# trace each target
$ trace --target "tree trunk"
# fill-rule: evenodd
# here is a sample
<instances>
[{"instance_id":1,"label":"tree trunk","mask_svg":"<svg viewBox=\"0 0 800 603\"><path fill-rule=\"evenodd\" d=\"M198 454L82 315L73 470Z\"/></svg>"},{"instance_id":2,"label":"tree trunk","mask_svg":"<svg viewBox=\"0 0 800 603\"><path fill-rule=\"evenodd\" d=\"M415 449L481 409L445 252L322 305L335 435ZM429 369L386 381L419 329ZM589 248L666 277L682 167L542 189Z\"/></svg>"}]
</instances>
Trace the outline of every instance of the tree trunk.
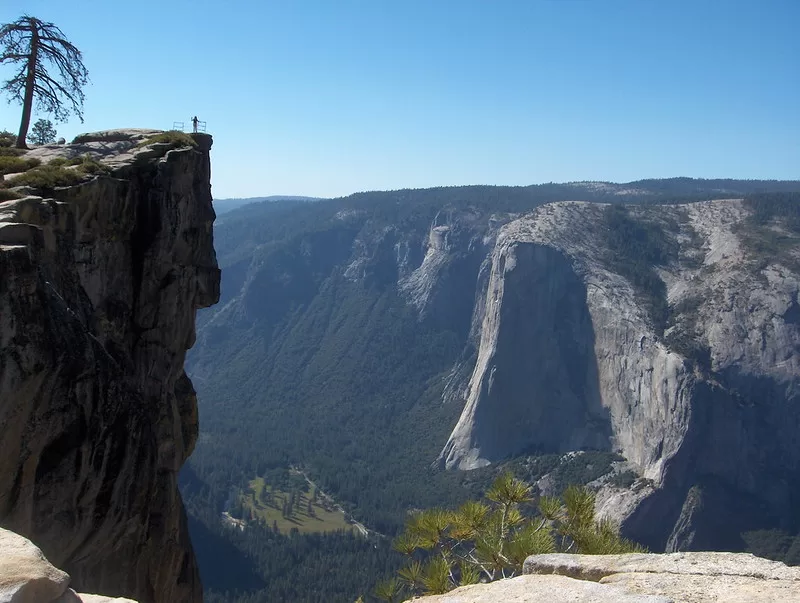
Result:
<instances>
[{"instance_id":1,"label":"tree trunk","mask_svg":"<svg viewBox=\"0 0 800 603\"><path fill-rule=\"evenodd\" d=\"M38 58L39 42L39 32L36 24L31 20L30 24L31 28L31 45L28 60L22 117L18 137L17 135L16 147L24 149L28 148L26 142L32 111L36 73L36 67Z\"/></svg>"}]
</instances>

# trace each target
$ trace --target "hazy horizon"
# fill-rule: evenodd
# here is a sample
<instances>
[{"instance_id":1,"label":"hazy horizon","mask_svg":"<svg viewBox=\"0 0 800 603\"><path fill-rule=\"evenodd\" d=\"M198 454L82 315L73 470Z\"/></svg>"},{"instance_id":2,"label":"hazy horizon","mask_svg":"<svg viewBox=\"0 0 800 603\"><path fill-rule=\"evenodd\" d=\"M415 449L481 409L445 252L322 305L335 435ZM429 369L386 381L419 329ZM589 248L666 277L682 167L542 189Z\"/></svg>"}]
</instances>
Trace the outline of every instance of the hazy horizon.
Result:
<instances>
[{"instance_id":1,"label":"hazy horizon","mask_svg":"<svg viewBox=\"0 0 800 603\"><path fill-rule=\"evenodd\" d=\"M497 187L529 187L551 185L580 185L597 184L616 185L620 186L655 180L666 181L688 179L702 181L732 180L737 181L788 182L796 182L800 185L800 178L782 178L772 179L723 177L695 178L684 176L670 176L661 178L642 178L625 182L618 182L606 180L585 180L562 182L540 182L518 185L494 184L466 184L440 185L429 187L402 187L395 189L380 189L358 190L346 194L333 197L317 197L295 193L289 194L266 194L243 197L213 197L214 202L236 201L241 202L256 202L264 200L290 199L307 200L329 200L346 197L357 194L379 192L409 191L442 188Z\"/></svg>"}]
</instances>

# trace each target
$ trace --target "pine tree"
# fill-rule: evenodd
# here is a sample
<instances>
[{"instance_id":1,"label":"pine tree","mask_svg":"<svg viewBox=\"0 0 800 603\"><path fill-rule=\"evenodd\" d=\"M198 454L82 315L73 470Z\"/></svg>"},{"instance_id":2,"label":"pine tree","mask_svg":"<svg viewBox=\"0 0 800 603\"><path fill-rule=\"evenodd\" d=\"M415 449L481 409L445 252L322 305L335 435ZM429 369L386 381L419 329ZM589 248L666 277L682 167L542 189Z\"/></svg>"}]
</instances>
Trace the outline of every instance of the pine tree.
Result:
<instances>
[{"instance_id":1,"label":"pine tree","mask_svg":"<svg viewBox=\"0 0 800 603\"><path fill-rule=\"evenodd\" d=\"M72 112L83 121L82 112L84 99L83 88L88 82L88 72L83 64L81 52L68 40L60 29L52 23L44 22L27 14L17 20L0 27L0 45L2 49L0 64L16 65L17 69L13 77L4 83L3 89L12 99L20 102L23 108L19 132L16 142L17 148L26 148L26 140L35 99L39 111L54 115L56 121L65 121Z\"/></svg>"},{"instance_id":2,"label":"pine tree","mask_svg":"<svg viewBox=\"0 0 800 603\"><path fill-rule=\"evenodd\" d=\"M38 145L42 145L55 142L56 136L57 133L50 120L42 119L38 119L34 124L27 138L30 143Z\"/></svg>"},{"instance_id":3,"label":"pine tree","mask_svg":"<svg viewBox=\"0 0 800 603\"><path fill-rule=\"evenodd\" d=\"M507 472L496 479L485 495L487 502L467 501L457 511L434 509L418 512L408 521L405 531L394 541L394 548L412 558L411 563L399 572L400 581L415 593L441 594L459 585L512 577L521 573L524 561L529 555L559 551L586 554L612 554L645 550L638 545L620 537L615 526L607 520L597 521L595 515L595 495L587 489L571 486L563 493L563 500L544 496L538 500L538 516L524 517L521 506L532 501L531 487ZM393 601L394 585L385 582L375 594L386 601ZM428 552L427 561L423 563L413 557L417 551Z\"/></svg>"}]
</instances>

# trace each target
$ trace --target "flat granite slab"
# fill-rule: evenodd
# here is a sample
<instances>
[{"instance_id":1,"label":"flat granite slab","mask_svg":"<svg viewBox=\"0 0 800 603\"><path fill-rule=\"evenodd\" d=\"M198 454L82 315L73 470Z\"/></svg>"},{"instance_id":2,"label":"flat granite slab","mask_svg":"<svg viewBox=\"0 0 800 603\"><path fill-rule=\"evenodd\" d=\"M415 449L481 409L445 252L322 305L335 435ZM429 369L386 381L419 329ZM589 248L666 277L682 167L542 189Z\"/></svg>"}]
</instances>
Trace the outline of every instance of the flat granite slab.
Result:
<instances>
[{"instance_id":1,"label":"flat granite slab","mask_svg":"<svg viewBox=\"0 0 800 603\"><path fill-rule=\"evenodd\" d=\"M800 603L800 569L744 553L700 552L665 554L587 555L553 554L531 556L524 562L524 576L483 584L461 587L442 595L423 597L412 600L424 603L710 603Z\"/></svg>"},{"instance_id":2,"label":"flat granite slab","mask_svg":"<svg viewBox=\"0 0 800 603\"><path fill-rule=\"evenodd\" d=\"M492 583L464 586L442 595L431 596L416 598L411 600L420 603L497 603L501 602L526 603L674 603L672 599L662 596L631 593L620 587L573 579L557 575L543 576L524 575L515 578L500 580Z\"/></svg>"}]
</instances>

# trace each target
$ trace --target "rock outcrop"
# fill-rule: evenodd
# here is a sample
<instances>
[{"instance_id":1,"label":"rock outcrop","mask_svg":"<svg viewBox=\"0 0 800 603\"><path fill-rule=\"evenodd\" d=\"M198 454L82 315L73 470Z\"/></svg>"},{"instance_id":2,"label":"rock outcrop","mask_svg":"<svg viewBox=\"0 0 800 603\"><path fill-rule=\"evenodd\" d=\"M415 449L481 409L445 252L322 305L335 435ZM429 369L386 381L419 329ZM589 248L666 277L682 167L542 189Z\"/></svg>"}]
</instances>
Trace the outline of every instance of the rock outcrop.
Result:
<instances>
[{"instance_id":1,"label":"rock outcrop","mask_svg":"<svg viewBox=\"0 0 800 603\"><path fill-rule=\"evenodd\" d=\"M137 147L152 131L125 130L86 136L79 145L42 147L29 153L46 161L89 153L110 168L109 172L72 187L0 203L0 425L0 524L36 542L50 561L70 574L75 589L135 598L141 602L201 601L202 591L176 483L178 470L193 448L198 431L196 397L183 365L186 350L194 344L195 310L215 303L219 295L219 276L212 239L213 212L210 188L210 135L194 135L196 147L173 148L166 145Z\"/></svg>"},{"instance_id":2,"label":"rock outcrop","mask_svg":"<svg viewBox=\"0 0 800 603\"><path fill-rule=\"evenodd\" d=\"M609 490L600 494L600 512L621 521L624 532L656 550L675 550L740 547L739 533L763 524L794 529L800 451L795 442L800 429L800 329L798 258L799 242L777 224L767 226L787 241L782 253L761 257L741 235L750 210L739 200L631 209L631 219L663 231L669 257L655 270L663 284L670 319L661 333L641 294L621 272L611 256L605 236L604 205L568 202L546 205L502 228L490 258L491 269L481 306L477 360L465 394L465 408L439 459L448 468L472 469L530 450L553 452L585 448L616 451L625 456L642 479L633 491Z\"/></svg>"},{"instance_id":3,"label":"rock outcrop","mask_svg":"<svg viewBox=\"0 0 800 603\"><path fill-rule=\"evenodd\" d=\"M676 553L664 555L640 554L596 556L557 554L532 556L525 561L523 576L493 583L462 587L444 595L418 598L419 603L487 603L501 601L509 603L567 603L753 603L800 602L800 569L745 554L703 552L699 553Z\"/></svg>"},{"instance_id":4,"label":"rock outcrop","mask_svg":"<svg viewBox=\"0 0 800 603\"><path fill-rule=\"evenodd\" d=\"M40 549L27 539L7 530L0 528L0 603L137 603L127 598L112 598L98 595L80 594L68 587L70 577L64 572L57 569L45 558Z\"/></svg>"}]
</instances>

